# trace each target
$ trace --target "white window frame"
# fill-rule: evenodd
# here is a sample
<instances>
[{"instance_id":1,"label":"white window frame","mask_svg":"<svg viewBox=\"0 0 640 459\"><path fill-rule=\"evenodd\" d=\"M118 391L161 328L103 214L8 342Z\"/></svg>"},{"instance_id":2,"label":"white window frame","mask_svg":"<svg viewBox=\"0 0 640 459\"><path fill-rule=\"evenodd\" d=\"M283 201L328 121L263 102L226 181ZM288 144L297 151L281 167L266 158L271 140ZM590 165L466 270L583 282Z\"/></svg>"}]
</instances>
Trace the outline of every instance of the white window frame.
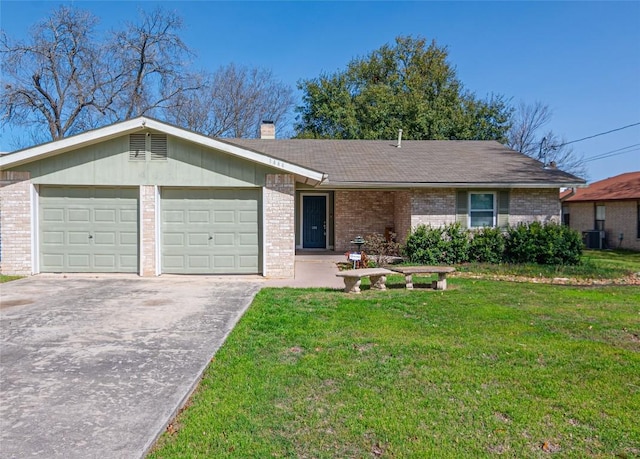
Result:
<instances>
[{"instance_id":1,"label":"white window frame","mask_svg":"<svg viewBox=\"0 0 640 459\"><path fill-rule=\"evenodd\" d=\"M498 212L497 207L497 193L494 191L470 191L468 194L468 228L474 229L475 228L484 228L481 226L472 226L471 221L472 223L472 212L487 212L489 209L473 209L471 204L473 195L484 195L491 194L493 198L493 215L491 228L495 228L497 225L497 216Z\"/></svg>"}]
</instances>

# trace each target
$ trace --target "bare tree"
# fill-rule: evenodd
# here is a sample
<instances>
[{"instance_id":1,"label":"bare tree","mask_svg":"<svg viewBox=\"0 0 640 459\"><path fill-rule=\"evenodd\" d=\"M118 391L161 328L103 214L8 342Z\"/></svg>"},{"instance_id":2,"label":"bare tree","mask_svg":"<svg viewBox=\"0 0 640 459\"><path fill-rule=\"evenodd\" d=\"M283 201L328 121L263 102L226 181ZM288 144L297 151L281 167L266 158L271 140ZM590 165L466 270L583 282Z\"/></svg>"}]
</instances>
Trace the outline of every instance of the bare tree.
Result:
<instances>
[{"instance_id":1,"label":"bare tree","mask_svg":"<svg viewBox=\"0 0 640 459\"><path fill-rule=\"evenodd\" d=\"M565 145L566 141L558 136L551 130L542 131L551 122L552 112L547 105L538 101L532 104L526 104L521 101L514 110L512 117L512 124L507 134L507 146L528 156L547 164L555 163L557 167L565 171L581 177L586 177L587 168L583 156L577 153L570 147Z\"/></svg>"},{"instance_id":2,"label":"bare tree","mask_svg":"<svg viewBox=\"0 0 640 459\"><path fill-rule=\"evenodd\" d=\"M261 120L269 119L279 125L284 124L294 105L293 92L291 88L275 79L270 70L237 66L233 63L219 68L213 75L203 77L203 90L189 94L183 94L177 107L172 114L174 123L210 136L243 138L256 137Z\"/></svg>"},{"instance_id":3,"label":"bare tree","mask_svg":"<svg viewBox=\"0 0 640 459\"><path fill-rule=\"evenodd\" d=\"M10 122L25 126L46 126L52 139L57 139L92 126L96 115L103 113L108 103L104 96L104 89L108 82L101 68L101 50L94 40L94 30L98 20L90 12L62 6L49 17L36 25L32 30L28 41L14 43L2 32L1 49L3 61L2 90L0 104L3 125Z\"/></svg>"},{"instance_id":4,"label":"bare tree","mask_svg":"<svg viewBox=\"0 0 640 459\"><path fill-rule=\"evenodd\" d=\"M14 42L2 32L0 47L3 65L0 106L2 125L24 126L39 135L32 140L44 141L41 128L45 125L51 141L114 121L142 115L152 115L162 118L180 102L180 96L200 88L201 80L188 74L188 58L192 54L177 34L182 22L176 14L158 9L148 14L142 11L139 23L129 24L124 31L112 33L108 40L95 38L98 19L89 12L71 7L61 6L32 29L28 41Z\"/></svg>"},{"instance_id":5,"label":"bare tree","mask_svg":"<svg viewBox=\"0 0 640 459\"><path fill-rule=\"evenodd\" d=\"M200 88L199 83L188 75L188 60L193 54L178 35L178 31L182 28L182 20L176 13L157 9L149 13L140 11L140 22L128 24L126 30L114 34L109 50L114 63L112 67L116 69L116 74L111 77L112 85L113 103L111 108L117 119L126 119L143 115L161 116L163 111L175 107L180 95Z\"/></svg>"}]
</instances>

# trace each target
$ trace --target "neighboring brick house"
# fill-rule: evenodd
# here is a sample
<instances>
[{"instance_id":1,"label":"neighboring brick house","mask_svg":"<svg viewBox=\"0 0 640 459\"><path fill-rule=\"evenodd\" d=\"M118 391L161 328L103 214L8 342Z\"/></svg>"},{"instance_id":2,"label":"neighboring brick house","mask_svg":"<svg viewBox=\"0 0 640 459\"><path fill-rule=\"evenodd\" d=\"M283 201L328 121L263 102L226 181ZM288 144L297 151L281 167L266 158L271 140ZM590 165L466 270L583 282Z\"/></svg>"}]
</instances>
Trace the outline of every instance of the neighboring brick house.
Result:
<instances>
[{"instance_id":1,"label":"neighboring brick house","mask_svg":"<svg viewBox=\"0 0 640 459\"><path fill-rule=\"evenodd\" d=\"M584 185L584 180L558 170L545 168L542 164L492 141L403 141L401 147L390 141L330 140L275 140L273 125L262 125L262 139L214 139L148 118L137 118L0 157L1 271L7 274L34 274L42 272L134 272L147 277L164 273L209 274L257 273L270 277L293 277L295 249L348 250L355 235L395 232L401 241L418 224L437 226L458 221L465 227L498 226L534 221L560 221L559 188Z\"/></svg>"},{"instance_id":2,"label":"neighboring brick house","mask_svg":"<svg viewBox=\"0 0 640 459\"><path fill-rule=\"evenodd\" d=\"M585 239L589 236L585 233L599 231L605 238L588 241L604 248L622 248L640 250L640 171L622 174L593 183L586 187L575 191L567 190L560 194L563 212L563 221L572 228L585 234Z\"/></svg>"}]
</instances>

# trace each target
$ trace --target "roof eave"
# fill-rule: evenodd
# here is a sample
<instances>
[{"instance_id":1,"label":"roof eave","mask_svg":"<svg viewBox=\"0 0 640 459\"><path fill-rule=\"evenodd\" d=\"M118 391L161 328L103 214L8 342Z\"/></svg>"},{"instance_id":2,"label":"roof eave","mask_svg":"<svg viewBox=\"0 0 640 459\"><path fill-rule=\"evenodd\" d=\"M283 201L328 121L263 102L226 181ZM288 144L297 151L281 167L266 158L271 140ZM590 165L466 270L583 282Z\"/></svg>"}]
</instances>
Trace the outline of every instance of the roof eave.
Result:
<instances>
[{"instance_id":1,"label":"roof eave","mask_svg":"<svg viewBox=\"0 0 640 459\"><path fill-rule=\"evenodd\" d=\"M358 189L401 188L457 188L476 189L499 188L529 188L533 189L550 188L559 188L584 187L584 183L574 183L570 182L556 183L547 182L543 183L499 182L484 182L480 183L462 182L336 182L326 181L318 186L324 188L347 189Z\"/></svg>"},{"instance_id":2,"label":"roof eave","mask_svg":"<svg viewBox=\"0 0 640 459\"><path fill-rule=\"evenodd\" d=\"M243 148L152 119L143 117L134 119L111 125L74 136L47 143L0 157L0 169L15 167L31 162L60 154L76 149L92 145L120 136L144 129L151 129L189 141L193 143L215 149L234 156L295 175L298 180L302 179L310 184L316 185L321 183L328 177L325 173L307 168L251 150Z\"/></svg>"}]
</instances>

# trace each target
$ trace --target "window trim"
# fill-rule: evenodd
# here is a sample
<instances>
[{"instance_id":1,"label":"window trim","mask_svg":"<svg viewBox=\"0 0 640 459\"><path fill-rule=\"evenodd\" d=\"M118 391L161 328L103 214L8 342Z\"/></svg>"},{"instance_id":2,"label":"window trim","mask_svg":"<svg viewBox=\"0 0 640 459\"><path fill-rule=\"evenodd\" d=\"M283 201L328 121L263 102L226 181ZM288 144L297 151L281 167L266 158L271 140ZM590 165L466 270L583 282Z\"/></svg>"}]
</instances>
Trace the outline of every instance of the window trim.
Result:
<instances>
[{"instance_id":1,"label":"window trim","mask_svg":"<svg viewBox=\"0 0 640 459\"><path fill-rule=\"evenodd\" d=\"M467 227L470 229L480 229L485 227L496 228L497 226L498 207L497 196L497 191L469 191L468 196ZM487 212L489 209L472 209L471 201L472 199L472 195L487 195L491 194L493 198L493 205L492 212L493 210L492 225L490 226L472 226L471 222L472 220L472 212Z\"/></svg>"},{"instance_id":2,"label":"window trim","mask_svg":"<svg viewBox=\"0 0 640 459\"><path fill-rule=\"evenodd\" d=\"M594 210L594 229L597 230L604 231L606 222L606 204L602 203L603 204L596 203ZM598 215L598 210L602 208L602 215ZM599 219L598 217L601 216L605 218Z\"/></svg>"}]
</instances>

